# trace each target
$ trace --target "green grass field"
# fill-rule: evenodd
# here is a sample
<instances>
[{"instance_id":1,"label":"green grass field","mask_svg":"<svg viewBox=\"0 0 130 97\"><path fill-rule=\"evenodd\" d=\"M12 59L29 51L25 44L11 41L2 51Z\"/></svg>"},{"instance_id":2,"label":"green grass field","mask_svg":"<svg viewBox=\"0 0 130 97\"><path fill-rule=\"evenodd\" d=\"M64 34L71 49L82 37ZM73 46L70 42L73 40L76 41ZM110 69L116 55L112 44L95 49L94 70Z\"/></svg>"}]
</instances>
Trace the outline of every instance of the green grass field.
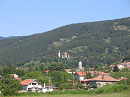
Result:
<instances>
[{"instance_id":1,"label":"green grass field","mask_svg":"<svg viewBox=\"0 0 130 97\"><path fill-rule=\"evenodd\" d=\"M65 94L53 95L45 94L37 96L31 96L33 95L29 96L11 96L14 97L130 97L130 92L127 91L127 92L118 93L106 94L93 95L81 94Z\"/></svg>"},{"instance_id":2,"label":"green grass field","mask_svg":"<svg viewBox=\"0 0 130 97\"><path fill-rule=\"evenodd\" d=\"M80 94L75 94L77 95L72 94L58 95L48 95L34 96L20 96L23 97L130 97L130 95L126 94L122 94L118 93L120 94L111 94L97 95L86 95L82 94L84 95ZM16 97L18 97L17 95ZM14 97L14 96L13 95L13 97Z\"/></svg>"}]
</instances>

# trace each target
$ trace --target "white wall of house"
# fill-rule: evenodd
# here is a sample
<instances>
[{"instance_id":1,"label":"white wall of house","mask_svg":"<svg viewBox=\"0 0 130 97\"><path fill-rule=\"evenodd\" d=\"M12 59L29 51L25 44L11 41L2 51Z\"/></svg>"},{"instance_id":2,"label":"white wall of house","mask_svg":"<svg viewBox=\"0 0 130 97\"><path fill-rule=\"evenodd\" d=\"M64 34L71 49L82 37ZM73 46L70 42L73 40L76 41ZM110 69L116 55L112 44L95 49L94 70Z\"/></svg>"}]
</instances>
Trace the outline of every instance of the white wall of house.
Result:
<instances>
[{"instance_id":1,"label":"white wall of house","mask_svg":"<svg viewBox=\"0 0 130 97\"><path fill-rule=\"evenodd\" d=\"M125 68L125 66L123 65L118 65L117 67L121 70Z\"/></svg>"},{"instance_id":2,"label":"white wall of house","mask_svg":"<svg viewBox=\"0 0 130 97\"><path fill-rule=\"evenodd\" d=\"M45 93L48 92L52 92L53 90L53 88L51 87L46 87L44 83L44 86L43 86L36 81L33 81L33 82L26 86L23 86L23 92L30 92L28 91L33 92L41 92Z\"/></svg>"},{"instance_id":3,"label":"white wall of house","mask_svg":"<svg viewBox=\"0 0 130 97\"><path fill-rule=\"evenodd\" d=\"M37 82L35 81L26 86L24 86L24 90L29 91L35 92L38 91L42 91L42 85L41 85Z\"/></svg>"},{"instance_id":4,"label":"white wall of house","mask_svg":"<svg viewBox=\"0 0 130 97\"><path fill-rule=\"evenodd\" d=\"M81 81L85 79L85 77L81 76L79 76L79 80Z\"/></svg>"},{"instance_id":5,"label":"white wall of house","mask_svg":"<svg viewBox=\"0 0 130 97\"><path fill-rule=\"evenodd\" d=\"M96 82L98 88L105 86L103 85L113 84L113 82Z\"/></svg>"}]
</instances>

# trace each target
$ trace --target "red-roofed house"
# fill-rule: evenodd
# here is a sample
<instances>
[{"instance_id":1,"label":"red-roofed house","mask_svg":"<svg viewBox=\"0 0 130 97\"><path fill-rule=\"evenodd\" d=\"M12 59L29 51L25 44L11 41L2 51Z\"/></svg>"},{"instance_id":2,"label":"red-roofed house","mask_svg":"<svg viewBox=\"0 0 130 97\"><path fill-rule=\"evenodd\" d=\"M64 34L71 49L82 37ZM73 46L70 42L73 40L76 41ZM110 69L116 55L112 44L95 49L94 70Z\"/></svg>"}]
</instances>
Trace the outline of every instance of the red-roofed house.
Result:
<instances>
[{"instance_id":1,"label":"red-roofed house","mask_svg":"<svg viewBox=\"0 0 130 97\"><path fill-rule=\"evenodd\" d=\"M98 86L96 87L101 87L108 84L112 84L120 81L120 79L116 79L107 74L101 74L103 75L98 75L98 76L90 79L86 79L82 81L81 82L85 84L90 85L92 83L94 83Z\"/></svg>"},{"instance_id":2,"label":"red-roofed house","mask_svg":"<svg viewBox=\"0 0 130 97\"><path fill-rule=\"evenodd\" d=\"M75 75L76 79L80 80L80 81L84 80L85 76L86 76L87 72L75 72Z\"/></svg>"},{"instance_id":3,"label":"red-roofed house","mask_svg":"<svg viewBox=\"0 0 130 97\"><path fill-rule=\"evenodd\" d=\"M42 85L40 85L36 79L27 79L22 81L21 80L20 84L23 88L23 90L27 92L28 91L34 92L38 91L42 91Z\"/></svg>"},{"instance_id":4,"label":"red-roofed house","mask_svg":"<svg viewBox=\"0 0 130 97\"><path fill-rule=\"evenodd\" d=\"M43 72L47 73L51 70L45 70Z\"/></svg>"},{"instance_id":5,"label":"red-roofed house","mask_svg":"<svg viewBox=\"0 0 130 97\"><path fill-rule=\"evenodd\" d=\"M89 72L91 75L92 76L105 74L109 74L109 73L97 71L89 71Z\"/></svg>"}]
</instances>

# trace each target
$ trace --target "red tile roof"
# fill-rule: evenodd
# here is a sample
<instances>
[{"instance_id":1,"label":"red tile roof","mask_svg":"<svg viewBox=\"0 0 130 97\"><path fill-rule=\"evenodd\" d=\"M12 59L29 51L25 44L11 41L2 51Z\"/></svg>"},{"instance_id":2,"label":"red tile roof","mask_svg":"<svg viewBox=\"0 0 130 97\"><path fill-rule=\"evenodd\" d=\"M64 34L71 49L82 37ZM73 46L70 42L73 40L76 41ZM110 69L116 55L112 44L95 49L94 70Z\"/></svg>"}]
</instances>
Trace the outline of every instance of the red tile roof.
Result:
<instances>
[{"instance_id":1,"label":"red tile roof","mask_svg":"<svg viewBox=\"0 0 130 97\"><path fill-rule=\"evenodd\" d=\"M24 86L28 85L34 81L33 79L27 79L22 81L21 80L20 85Z\"/></svg>"},{"instance_id":2,"label":"red tile roof","mask_svg":"<svg viewBox=\"0 0 130 97\"><path fill-rule=\"evenodd\" d=\"M89 73L97 75L108 74L109 74L109 73L97 71L90 71Z\"/></svg>"},{"instance_id":3,"label":"red tile roof","mask_svg":"<svg viewBox=\"0 0 130 97\"><path fill-rule=\"evenodd\" d=\"M130 62L126 62L127 65L130 65Z\"/></svg>"},{"instance_id":4,"label":"red tile roof","mask_svg":"<svg viewBox=\"0 0 130 97\"><path fill-rule=\"evenodd\" d=\"M128 65L127 68L130 69L130 65Z\"/></svg>"},{"instance_id":5,"label":"red tile roof","mask_svg":"<svg viewBox=\"0 0 130 97\"><path fill-rule=\"evenodd\" d=\"M85 79L83 82L98 81L111 82L117 82L121 80L119 80L114 78L108 75L100 75L94 78L89 79Z\"/></svg>"},{"instance_id":6,"label":"red tile roof","mask_svg":"<svg viewBox=\"0 0 130 97\"><path fill-rule=\"evenodd\" d=\"M50 70L46 70L42 71L48 73Z\"/></svg>"},{"instance_id":7,"label":"red tile roof","mask_svg":"<svg viewBox=\"0 0 130 97\"><path fill-rule=\"evenodd\" d=\"M88 73L84 72L76 72L74 73L80 76L84 76Z\"/></svg>"},{"instance_id":8,"label":"red tile roof","mask_svg":"<svg viewBox=\"0 0 130 97\"><path fill-rule=\"evenodd\" d=\"M103 75L108 75L109 73L102 72L96 71L91 71L87 72L76 72L74 73L80 76L84 76L88 74L88 73L96 75L100 75L105 74Z\"/></svg>"}]
</instances>

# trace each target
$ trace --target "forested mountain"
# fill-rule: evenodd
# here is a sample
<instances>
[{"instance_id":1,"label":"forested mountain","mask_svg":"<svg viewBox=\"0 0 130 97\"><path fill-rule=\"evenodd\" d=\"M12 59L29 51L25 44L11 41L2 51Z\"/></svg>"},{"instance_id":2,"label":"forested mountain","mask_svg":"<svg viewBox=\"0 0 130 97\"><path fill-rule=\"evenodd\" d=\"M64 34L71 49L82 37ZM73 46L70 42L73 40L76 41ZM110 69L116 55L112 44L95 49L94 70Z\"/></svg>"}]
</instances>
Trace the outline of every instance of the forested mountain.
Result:
<instances>
[{"instance_id":1,"label":"forested mountain","mask_svg":"<svg viewBox=\"0 0 130 97\"><path fill-rule=\"evenodd\" d=\"M47 32L23 37L13 37L5 39L0 40L0 64L20 64L35 59L40 60L44 57L55 57L58 51L58 50L65 51L69 52L72 57L76 57L86 62L86 64L112 64L113 62L117 62L121 60L124 57L129 56L130 52L130 18L121 18L123 19L110 20L93 22L89 22L76 24L73 24L61 27Z\"/></svg>"}]
</instances>

